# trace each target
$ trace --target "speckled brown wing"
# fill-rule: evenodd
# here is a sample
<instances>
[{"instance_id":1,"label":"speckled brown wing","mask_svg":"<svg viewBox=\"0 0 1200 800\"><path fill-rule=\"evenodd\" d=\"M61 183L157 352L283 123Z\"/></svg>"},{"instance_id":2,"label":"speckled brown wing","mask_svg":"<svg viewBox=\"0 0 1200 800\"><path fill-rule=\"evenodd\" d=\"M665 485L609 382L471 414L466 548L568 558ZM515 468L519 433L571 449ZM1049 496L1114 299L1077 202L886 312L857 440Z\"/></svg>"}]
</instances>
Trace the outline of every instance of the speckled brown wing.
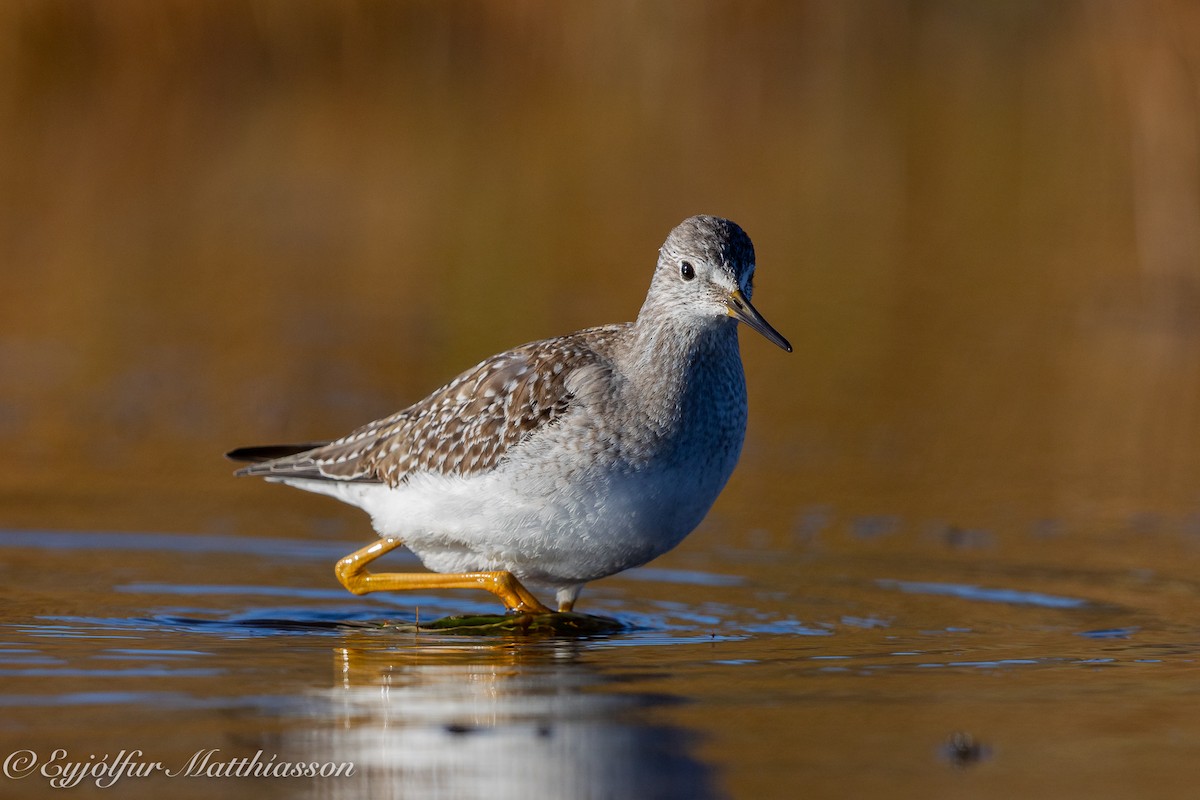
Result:
<instances>
[{"instance_id":1,"label":"speckled brown wing","mask_svg":"<svg viewBox=\"0 0 1200 800\"><path fill-rule=\"evenodd\" d=\"M372 422L335 441L296 454L255 464L238 471L238 475L372 482L400 485L412 473L431 472L448 475L477 473L493 468L514 445L566 414L576 397L579 370L607 369L606 346L620 326L604 326L553 339L533 342L487 359L417 403L389 417Z\"/></svg>"}]
</instances>

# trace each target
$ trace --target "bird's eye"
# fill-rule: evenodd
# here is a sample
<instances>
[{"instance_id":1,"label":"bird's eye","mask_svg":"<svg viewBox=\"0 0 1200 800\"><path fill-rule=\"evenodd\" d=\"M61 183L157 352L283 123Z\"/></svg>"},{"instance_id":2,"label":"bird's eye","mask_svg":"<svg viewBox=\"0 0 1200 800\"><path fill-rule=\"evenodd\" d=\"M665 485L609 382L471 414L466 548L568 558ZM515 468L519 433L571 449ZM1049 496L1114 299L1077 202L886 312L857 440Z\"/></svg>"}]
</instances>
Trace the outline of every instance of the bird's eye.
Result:
<instances>
[{"instance_id":1,"label":"bird's eye","mask_svg":"<svg viewBox=\"0 0 1200 800\"><path fill-rule=\"evenodd\" d=\"M684 280L689 281L695 277L695 270L692 264L687 261L682 261L680 269L680 274Z\"/></svg>"}]
</instances>

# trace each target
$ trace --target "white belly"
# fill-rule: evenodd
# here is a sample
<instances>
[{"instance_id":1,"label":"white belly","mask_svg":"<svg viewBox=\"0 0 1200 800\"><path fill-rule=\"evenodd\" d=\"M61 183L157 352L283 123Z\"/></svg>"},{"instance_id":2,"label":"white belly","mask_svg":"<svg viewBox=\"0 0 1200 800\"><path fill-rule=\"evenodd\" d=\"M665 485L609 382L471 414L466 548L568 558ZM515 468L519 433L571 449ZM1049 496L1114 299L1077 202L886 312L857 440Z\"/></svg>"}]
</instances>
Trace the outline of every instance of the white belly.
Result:
<instances>
[{"instance_id":1,"label":"white belly","mask_svg":"<svg viewBox=\"0 0 1200 800\"><path fill-rule=\"evenodd\" d=\"M330 495L368 511L379 534L400 538L433 571L446 573L505 569L523 581L554 588L585 583L647 562L677 545L704 517L728 477L728 472L703 478L684 468L665 468L633 473L579 472L552 480L512 465L486 474L466 477L420 474L395 489L379 484L314 481L283 481L295 487Z\"/></svg>"}]
</instances>

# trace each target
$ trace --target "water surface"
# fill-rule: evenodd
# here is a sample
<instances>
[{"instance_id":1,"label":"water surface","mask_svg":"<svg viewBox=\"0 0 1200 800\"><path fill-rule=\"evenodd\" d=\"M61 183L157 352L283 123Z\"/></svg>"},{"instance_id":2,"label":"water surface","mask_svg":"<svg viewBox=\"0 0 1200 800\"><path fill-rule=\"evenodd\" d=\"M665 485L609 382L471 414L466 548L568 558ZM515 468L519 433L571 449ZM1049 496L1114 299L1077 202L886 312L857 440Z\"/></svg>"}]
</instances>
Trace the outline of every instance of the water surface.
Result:
<instances>
[{"instance_id":1,"label":"water surface","mask_svg":"<svg viewBox=\"0 0 1200 800\"><path fill-rule=\"evenodd\" d=\"M402 633L381 624L495 609L483 593L352 597L335 585L330 568L340 542L183 534L9 531L0 534L10 596L0 647L6 742L46 758L59 747L80 761L133 749L180 772L201 752L219 748L219 758L354 764L354 776L257 781L227 777L221 791L286 796L677 796L776 795L780 783L803 778L815 792L884 791L898 774L912 791L1033 791L1064 769L1074 775L1073 792L1135 791L1130 765L1155 764L1185 781L1194 738L1197 584L1190 573L1196 558L1151 570L1084 568L1071 563L1059 541L1037 562L982 566L919 539L908 542L907 558L831 538L828 551L799 563L783 561L773 548L722 548L713 525L666 563L591 586L586 608L627 622L624 632L588 638L479 637ZM120 778L121 794L203 796L214 779ZM46 780L36 774L13 786L25 790Z\"/></svg>"}]
</instances>

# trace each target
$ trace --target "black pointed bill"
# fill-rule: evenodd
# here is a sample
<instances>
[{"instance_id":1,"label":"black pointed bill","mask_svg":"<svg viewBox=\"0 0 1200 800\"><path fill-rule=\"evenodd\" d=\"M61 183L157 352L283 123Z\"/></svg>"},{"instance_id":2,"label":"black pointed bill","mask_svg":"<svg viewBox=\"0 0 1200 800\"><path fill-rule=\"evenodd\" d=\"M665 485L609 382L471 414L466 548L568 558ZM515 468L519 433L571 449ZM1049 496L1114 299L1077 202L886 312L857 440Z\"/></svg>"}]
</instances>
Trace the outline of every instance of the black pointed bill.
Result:
<instances>
[{"instance_id":1,"label":"black pointed bill","mask_svg":"<svg viewBox=\"0 0 1200 800\"><path fill-rule=\"evenodd\" d=\"M787 340L766 321L744 296L740 290L734 290L727 301L728 315L746 324L776 345L788 352L792 352L793 348Z\"/></svg>"}]
</instances>

